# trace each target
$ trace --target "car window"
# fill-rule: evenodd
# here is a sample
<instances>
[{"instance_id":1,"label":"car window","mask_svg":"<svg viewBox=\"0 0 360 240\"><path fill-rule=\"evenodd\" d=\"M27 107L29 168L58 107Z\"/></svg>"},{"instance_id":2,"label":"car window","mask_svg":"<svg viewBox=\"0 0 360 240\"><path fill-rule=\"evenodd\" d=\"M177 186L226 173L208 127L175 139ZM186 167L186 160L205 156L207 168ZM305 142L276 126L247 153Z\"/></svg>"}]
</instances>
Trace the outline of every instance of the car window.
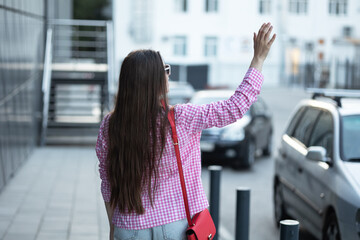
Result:
<instances>
[{"instance_id":1,"label":"car window","mask_svg":"<svg viewBox=\"0 0 360 240\"><path fill-rule=\"evenodd\" d=\"M254 102L252 106L251 105L252 110L255 115L260 114L264 114L266 111L266 106L264 102L263 102L261 98L258 98L256 102Z\"/></svg>"},{"instance_id":2,"label":"car window","mask_svg":"<svg viewBox=\"0 0 360 240\"><path fill-rule=\"evenodd\" d=\"M286 132L287 135L292 136L293 134L294 129L297 124L299 121L299 120L304 112L305 108L303 107L299 109L291 120L287 129Z\"/></svg>"},{"instance_id":3,"label":"car window","mask_svg":"<svg viewBox=\"0 0 360 240\"><path fill-rule=\"evenodd\" d=\"M223 97L195 97L197 98L193 98L191 101L192 104L200 105L207 104L220 101L228 99L229 98ZM250 116L250 111L247 111L244 115Z\"/></svg>"},{"instance_id":4,"label":"car window","mask_svg":"<svg viewBox=\"0 0 360 240\"><path fill-rule=\"evenodd\" d=\"M259 111L257 102L255 102L251 105L250 110L252 114L252 115L256 115L260 113L260 111Z\"/></svg>"},{"instance_id":5,"label":"car window","mask_svg":"<svg viewBox=\"0 0 360 240\"><path fill-rule=\"evenodd\" d=\"M208 96L210 97L198 97L191 100L192 103L197 105L208 104L214 102L225 100L228 98L224 97L214 97Z\"/></svg>"},{"instance_id":6,"label":"car window","mask_svg":"<svg viewBox=\"0 0 360 240\"><path fill-rule=\"evenodd\" d=\"M315 126L310 138L309 142L309 146L320 146L324 147L327 151L327 157L331 157L332 156L333 148L333 120L332 116L329 112L323 111L320 116Z\"/></svg>"},{"instance_id":7,"label":"car window","mask_svg":"<svg viewBox=\"0 0 360 240\"><path fill-rule=\"evenodd\" d=\"M320 110L313 108L307 108L301 119L299 123L295 129L293 134L292 137L296 139L302 143L307 147L308 147L307 143L310 135L312 131L313 127L320 112Z\"/></svg>"},{"instance_id":8,"label":"car window","mask_svg":"<svg viewBox=\"0 0 360 240\"><path fill-rule=\"evenodd\" d=\"M360 141L360 115L354 115L350 116L347 116L343 117L342 122L341 130L342 134L341 141L341 152L343 160L360 161L360 149L359 145Z\"/></svg>"}]
</instances>

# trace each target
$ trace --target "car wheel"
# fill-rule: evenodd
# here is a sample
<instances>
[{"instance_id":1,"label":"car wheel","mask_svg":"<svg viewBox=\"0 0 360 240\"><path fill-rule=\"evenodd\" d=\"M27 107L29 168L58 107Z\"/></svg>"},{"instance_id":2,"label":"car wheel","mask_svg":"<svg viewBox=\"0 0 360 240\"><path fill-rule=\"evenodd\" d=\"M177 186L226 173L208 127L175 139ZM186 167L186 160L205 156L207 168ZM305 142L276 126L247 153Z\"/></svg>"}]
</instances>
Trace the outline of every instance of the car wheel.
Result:
<instances>
[{"instance_id":1,"label":"car wheel","mask_svg":"<svg viewBox=\"0 0 360 240\"><path fill-rule=\"evenodd\" d=\"M256 147L255 146L254 142L251 140L249 140L246 145L246 149L244 158L244 162L246 167L251 167L253 164L255 160Z\"/></svg>"},{"instance_id":2,"label":"car wheel","mask_svg":"<svg viewBox=\"0 0 360 240\"><path fill-rule=\"evenodd\" d=\"M327 217L327 218L324 225L323 240L341 240L339 227L338 225L336 216L334 212Z\"/></svg>"},{"instance_id":3,"label":"car wheel","mask_svg":"<svg viewBox=\"0 0 360 240\"><path fill-rule=\"evenodd\" d=\"M234 159L232 163L232 168L235 169L240 169L243 165L242 159L240 158L236 158L238 159Z\"/></svg>"},{"instance_id":4,"label":"car wheel","mask_svg":"<svg viewBox=\"0 0 360 240\"><path fill-rule=\"evenodd\" d=\"M263 149L263 156L270 156L272 152L273 140L272 134L271 132L268 136L267 142L267 146Z\"/></svg>"},{"instance_id":5,"label":"car wheel","mask_svg":"<svg viewBox=\"0 0 360 240\"><path fill-rule=\"evenodd\" d=\"M285 208L282 193L282 187L280 183L277 183L274 190L274 214L277 228L278 227L280 226L280 221L285 219L289 217L287 216Z\"/></svg>"},{"instance_id":6,"label":"car wheel","mask_svg":"<svg viewBox=\"0 0 360 240\"><path fill-rule=\"evenodd\" d=\"M235 160L234 158L231 164L233 169L239 169L244 166L244 160L241 154L242 154L242 152L239 148L238 152L238 156Z\"/></svg>"}]
</instances>

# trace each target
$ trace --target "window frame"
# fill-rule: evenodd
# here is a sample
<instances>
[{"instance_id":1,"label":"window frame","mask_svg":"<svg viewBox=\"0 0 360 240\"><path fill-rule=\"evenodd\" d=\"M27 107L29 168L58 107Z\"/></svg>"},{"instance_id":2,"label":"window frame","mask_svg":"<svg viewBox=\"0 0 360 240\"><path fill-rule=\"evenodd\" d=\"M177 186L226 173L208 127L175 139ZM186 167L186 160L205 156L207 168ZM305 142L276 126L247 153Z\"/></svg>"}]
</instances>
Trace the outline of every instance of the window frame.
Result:
<instances>
[{"instance_id":1,"label":"window frame","mask_svg":"<svg viewBox=\"0 0 360 240\"><path fill-rule=\"evenodd\" d=\"M291 118L286 130L286 134L289 136L292 136L300 121L301 120L306 109L306 107L305 106L301 106L297 111Z\"/></svg>"},{"instance_id":2,"label":"window frame","mask_svg":"<svg viewBox=\"0 0 360 240\"><path fill-rule=\"evenodd\" d=\"M331 120L332 129L331 129L333 137L332 142L332 150L330 154L327 152L327 157L331 157L329 158L333 159L334 147L334 118L330 111L324 109L319 110L321 111L315 122L310 135L307 144L309 148L310 146L310 140L311 140L320 120L323 115L328 114L330 116ZM319 145L315 145L313 146L317 146ZM326 150L327 150L326 148L324 147ZM321 147L323 147L322 145Z\"/></svg>"},{"instance_id":3,"label":"window frame","mask_svg":"<svg viewBox=\"0 0 360 240\"><path fill-rule=\"evenodd\" d=\"M352 114L350 115L342 116L339 118L340 128L339 127L340 131L339 138L340 139L339 144L339 149L340 157L342 161L348 161L348 159L346 159L344 151L344 118L349 117L356 117L360 115L358 114Z\"/></svg>"},{"instance_id":4,"label":"window frame","mask_svg":"<svg viewBox=\"0 0 360 240\"><path fill-rule=\"evenodd\" d=\"M271 10L272 10L271 6L272 2L271 0L259 0L258 10L261 15L271 14Z\"/></svg>"},{"instance_id":5,"label":"window frame","mask_svg":"<svg viewBox=\"0 0 360 240\"><path fill-rule=\"evenodd\" d=\"M311 136L315 126L321 114L322 109L316 107L308 106L306 107L305 107L304 111L298 121L292 132L291 136L290 134L289 136L296 141L304 145L305 148L308 148L309 140ZM318 111L317 115L310 129L309 130L308 136L305 136L304 134L304 139L299 139L293 135L295 135L296 128L297 129L302 121L301 121L309 110L314 110Z\"/></svg>"},{"instance_id":6,"label":"window frame","mask_svg":"<svg viewBox=\"0 0 360 240\"><path fill-rule=\"evenodd\" d=\"M328 11L329 15L336 16L346 16L348 13L348 0L329 0L328 9Z\"/></svg>"},{"instance_id":7,"label":"window frame","mask_svg":"<svg viewBox=\"0 0 360 240\"><path fill-rule=\"evenodd\" d=\"M219 1L217 0L205 0L205 12L210 13L218 12L219 10Z\"/></svg>"},{"instance_id":8,"label":"window frame","mask_svg":"<svg viewBox=\"0 0 360 240\"><path fill-rule=\"evenodd\" d=\"M175 36L173 39L173 55L176 56L186 56L187 52L187 37L185 36ZM183 42L180 44L181 40ZM177 50L180 49L181 49L181 51Z\"/></svg>"},{"instance_id":9,"label":"window frame","mask_svg":"<svg viewBox=\"0 0 360 240\"><path fill-rule=\"evenodd\" d=\"M175 0L175 12L182 13L184 13L188 11L188 0Z\"/></svg>"},{"instance_id":10,"label":"window frame","mask_svg":"<svg viewBox=\"0 0 360 240\"><path fill-rule=\"evenodd\" d=\"M304 15L308 14L308 10L309 2L308 0L289 0L288 4L289 2L288 8L289 12L295 14L300 15Z\"/></svg>"},{"instance_id":11,"label":"window frame","mask_svg":"<svg viewBox=\"0 0 360 240\"><path fill-rule=\"evenodd\" d=\"M218 53L218 38L215 36L206 36L204 40L204 56L207 57L216 57ZM213 54L210 54L211 53Z\"/></svg>"}]
</instances>

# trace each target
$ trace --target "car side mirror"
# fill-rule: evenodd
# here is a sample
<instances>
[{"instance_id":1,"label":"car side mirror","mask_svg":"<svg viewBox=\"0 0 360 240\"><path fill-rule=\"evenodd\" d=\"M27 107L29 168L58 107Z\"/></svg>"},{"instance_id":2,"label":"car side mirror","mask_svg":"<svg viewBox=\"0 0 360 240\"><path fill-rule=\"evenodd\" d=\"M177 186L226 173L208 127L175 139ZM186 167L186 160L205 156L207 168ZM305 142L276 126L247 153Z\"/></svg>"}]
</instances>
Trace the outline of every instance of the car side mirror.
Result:
<instances>
[{"instance_id":1,"label":"car side mirror","mask_svg":"<svg viewBox=\"0 0 360 240\"><path fill-rule=\"evenodd\" d=\"M317 161L329 163L330 162L328 158L326 156L326 149L324 147L318 146L312 146L308 148L308 151L306 155L306 158L313 161Z\"/></svg>"}]
</instances>

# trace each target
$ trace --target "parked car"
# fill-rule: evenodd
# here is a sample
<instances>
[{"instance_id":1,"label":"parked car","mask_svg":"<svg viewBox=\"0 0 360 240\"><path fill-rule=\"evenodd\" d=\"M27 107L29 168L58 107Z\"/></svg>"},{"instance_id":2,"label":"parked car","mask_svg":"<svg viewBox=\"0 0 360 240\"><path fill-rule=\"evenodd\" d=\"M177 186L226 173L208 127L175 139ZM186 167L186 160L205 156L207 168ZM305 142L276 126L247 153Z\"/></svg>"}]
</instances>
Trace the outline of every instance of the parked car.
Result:
<instances>
[{"instance_id":1,"label":"parked car","mask_svg":"<svg viewBox=\"0 0 360 240\"><path fill-rule=\"evenodd\" d=\"M312 89L313 99L304 100L300 102L292 116L282 137L278 153L275 159L274 194L274 209L276 223L285 218L296 218L302 226L319 239L360 240L360 99L352 99L348 97L360 96L360 91L333 91L317 89Z\"/></svg>"},{"instance_id":2,"label":"parked car","mask_svg":"<svg viewBox=\"0 0 360 240\"><path fill-rule=\"evenodd\" d=\"M168 97L170 105L180 104L183 103L187 103L191 99L195 92L195 91L191 84L185 82L169 81L169 88Z\"/></svg>"},{"instance_id":3,"label":"parked car","mask_svg":"<svg viewBox=\"0 0 360 240\"><path fill-rule=\"evenodd\" d=\"M258 96L258 100L253 104L248 112L238 121L223 128L212 128L203 130L200 143L203 161L212 160L218 160L229 159L234 168L245 167L250 167L254 162L257 150L261 150L263 154L267 156L271 154L272 146L272 136L273 132L272 117L266 105L262 99ZM199 105L227 99L234 93L234 91L226 90L204 90L196 93L190 102Z\"/></svg>"}]
</instances>

